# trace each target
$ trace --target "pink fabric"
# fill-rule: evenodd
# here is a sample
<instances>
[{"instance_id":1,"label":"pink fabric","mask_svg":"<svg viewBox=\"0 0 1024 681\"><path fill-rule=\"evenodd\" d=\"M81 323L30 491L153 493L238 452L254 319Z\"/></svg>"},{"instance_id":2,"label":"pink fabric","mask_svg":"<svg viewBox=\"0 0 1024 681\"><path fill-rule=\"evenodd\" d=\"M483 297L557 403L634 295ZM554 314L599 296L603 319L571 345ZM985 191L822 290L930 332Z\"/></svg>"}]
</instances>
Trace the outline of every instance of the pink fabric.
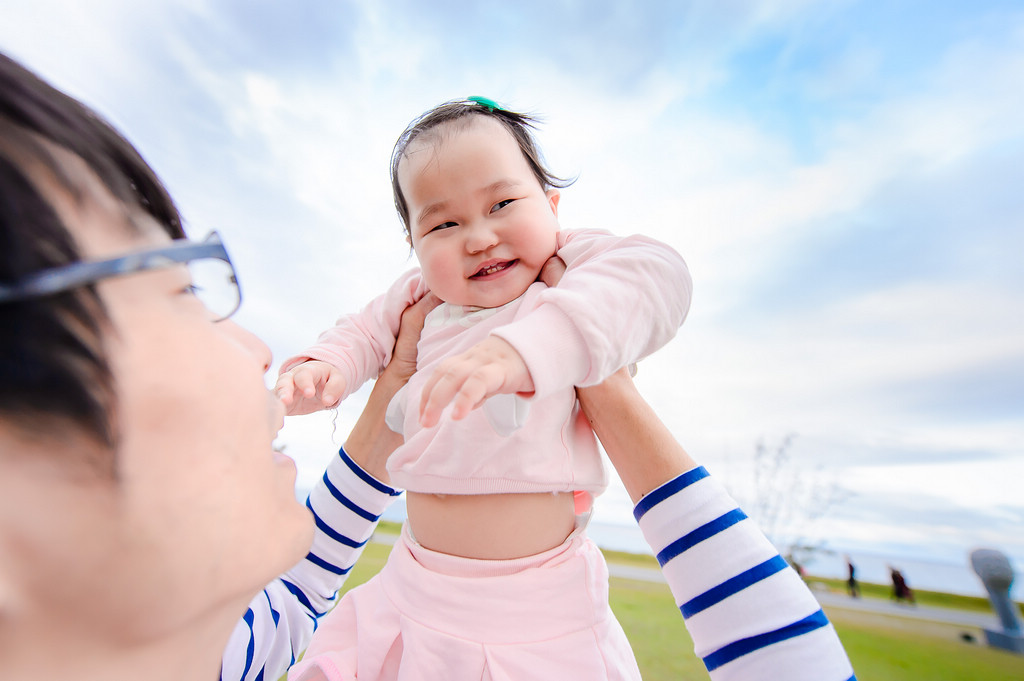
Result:
<instances>
[{"instance_id":1,"label":"pink fabric","mask_svg":"<svg viewBox=\"0 0 1024 681\"><path fill-rule=\"evenodd\" d=\"M575 390L570 384L546 395L526 399L511 395L497 395L457 422L445 416L434 426L425 430L418 421L421 391L440 361L474 347L494 332L530 314L539 296L549 289L537 282L523 296L499 308L475 309L441 305L428 315L421 338L417 372L393 400L389 424L404 435L405 442L392 454L387 463L392 485L420 493L469 494L562 492L585 491L597 496L606 488L607 476L594 435L577 402Z\"/></svg>"},{"instance_id":2,"label":"pink fabric","mask_svg":"<svg viewBox=\"0 0 1024 681\"><path fill-rule=\"evenodd\" d=\"M288 680L371 681L450 681L487 679L498 681L587 679L640 680L639 671L626 637L607 604L607 568L597 547L579 529L560 546L536 556L510 561L491 561L460 558L430 551L416 544L405 530L382 571L372 580L350 592L322 622L303 660L290 671Z\"/></svg>"},{"instance_id":3,"label":"pink fabric","mask_svg":"<svg viewBox=\"0 0 1024 681\"><path fill-rule=\"evenodd\" d=\"M617 369L656 350L671 339L689 311L691 282L684 260L669 246L642 236L619 237L596 229L559 233L557 254L567 263L566 275L555 289L536 283L520 298L500 308L486 309L441 305L430 314L418 348L418 372L396 399L395 411L406 443L389 458L388 467L393 485L422 493L474 494L582 491L597 496L608 482L593 434L575 399L574 386L598 383ZM511 343L527 364L537 390L529 399L503 395L488 400L485 406L456 423L445 417L434 429L420 429L418 421L419 390L439 361L468 349L493 334ZM343 372L349 393L376 376L390 358L402 311L426 292L418 271L411 271L357 315L341 318L336 326L323 333L316 345L281 365L284 371L309 358L328 361Z\"/></svg>"}]
</instances>

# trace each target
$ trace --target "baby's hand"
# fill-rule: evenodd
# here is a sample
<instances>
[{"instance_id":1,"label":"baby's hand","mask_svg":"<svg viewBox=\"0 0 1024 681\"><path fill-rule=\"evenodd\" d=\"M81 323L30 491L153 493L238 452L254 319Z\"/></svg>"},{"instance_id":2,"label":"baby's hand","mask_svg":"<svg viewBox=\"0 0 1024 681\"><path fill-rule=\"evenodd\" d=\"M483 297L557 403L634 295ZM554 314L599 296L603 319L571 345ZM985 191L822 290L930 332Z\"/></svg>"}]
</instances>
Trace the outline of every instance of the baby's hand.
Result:
<instances>
[{"instance_id":1,"label":"baby's hand","mask_svg":"<svg viewBox=\"0 0 1024 681\"><path fill-rule=\"evenodd\" d=\"M420 422L423 427L431 427L439 421L442 412L448 404L453 403L452 418L456 420L462 419L472 410L482 405L486 399L496 394L531 393L534 389L532 378L522 358L510 344L500 338L491 336L462 354L449 358L442 362L424 386L420 406Z\"/></svg>"},{"instance_id":2,"label":"baby's hand","mask_svg":"<svg viewBox=\"0 0 1024 681\"><path fill-rule=\"evenodd\" d=\"M274 391L284 404L288 415L302 415L333 407L337 404L346 387L346 383L340 372L327 362L312 360L300 364L279 376Z\"/></svg>"}]
</instances>

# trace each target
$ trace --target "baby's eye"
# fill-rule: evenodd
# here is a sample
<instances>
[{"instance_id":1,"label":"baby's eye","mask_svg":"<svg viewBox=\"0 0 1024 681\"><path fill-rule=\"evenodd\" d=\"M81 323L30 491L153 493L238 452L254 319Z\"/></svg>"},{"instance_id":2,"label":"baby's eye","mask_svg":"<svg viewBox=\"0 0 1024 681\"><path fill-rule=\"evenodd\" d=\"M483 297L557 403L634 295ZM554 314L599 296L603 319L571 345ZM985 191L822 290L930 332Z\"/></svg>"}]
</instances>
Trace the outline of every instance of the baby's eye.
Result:
<instances>
[{"instance_id":1,"label":"baby's eye","mask_svg":"<svg viewBox=\"0 0 1024 681\"><path fill-rule=\"evenodd\" d=\"M450 221L436 226L429 231L433 232L446 229L457 226L458 225L454 222Z\"/></svg>"},{"instance_id":2,"label":"baby's eye","mask_svg":"<svg viewBox=\"0 0 1024 681\"><path fill-rule=\"evenodd\" d=\"M503 208L512 203L516 199L507 199L497 203L492 206L491 211L492 213L502 209Z\"/></svg>"}]
</instances>

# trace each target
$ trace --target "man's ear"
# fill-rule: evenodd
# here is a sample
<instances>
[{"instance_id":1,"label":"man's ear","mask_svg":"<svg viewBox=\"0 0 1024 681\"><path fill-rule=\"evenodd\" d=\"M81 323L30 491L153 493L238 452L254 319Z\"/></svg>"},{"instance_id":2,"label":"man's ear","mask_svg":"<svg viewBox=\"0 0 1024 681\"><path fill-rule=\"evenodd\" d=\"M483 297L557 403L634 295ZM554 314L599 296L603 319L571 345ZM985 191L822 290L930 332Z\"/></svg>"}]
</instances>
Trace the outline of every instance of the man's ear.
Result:
<instances>
[{"instance_id":1,"label":"man's ear","mask_svg":"<svg viewBox=\"0 0 1024 681\"><path fill-rule=\"evenodd\" d=\"M545 192L552 211L557 219L557 210L560 197L560 191L552 187Z\"/></svg>"}]
</instances>

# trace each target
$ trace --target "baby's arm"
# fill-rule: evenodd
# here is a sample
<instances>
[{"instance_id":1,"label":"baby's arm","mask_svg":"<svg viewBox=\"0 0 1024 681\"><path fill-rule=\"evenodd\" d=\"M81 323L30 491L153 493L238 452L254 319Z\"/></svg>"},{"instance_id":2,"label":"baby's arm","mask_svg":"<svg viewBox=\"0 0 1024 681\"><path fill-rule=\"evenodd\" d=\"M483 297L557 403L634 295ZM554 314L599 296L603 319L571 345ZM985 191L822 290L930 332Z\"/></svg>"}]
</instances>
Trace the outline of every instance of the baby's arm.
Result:
<instances>
[{"instance_id":1,"label":"baby's arm","mask_svg":"<svg viewBox=\"0 0 1024 681\"><path fill-rule=\"evenodd\" d=\"M542 396L569 386L586 386L598 383L618 369L649 355L671 340L689 311L692 285L687 266L681 256L668 245L641 235L621 237L596 230L560 233L558 254L567 265L564 279L538 296L533 310L511 323L494 330L492 334L509 342L521 356L532 377L536 394Z\"/></svg>"},{"instance_id":2,"label":"baby's arm","mask_svg":"<svg viewBox=\"0 0 1024 681\"><path fill-rule=\"evenodd\" d=\"M490 336L464 353L444 360L425 383L420 408L420 423L429 429L439 421L442 411L450 403L454 404L451 414L453 420L463 419L472 410L482 405L486 399L496 394L533 393L533 381L519 353L506 341L495 336Z\"/></svg>"},{"instance_id":3,"label":"baby's arm","mask_svg":"<svg viewBox=\"0 0 1024 681\"><path fill-rule=\"evenodd\" d=\"M464 353L444 361L424 386L420 408L420 423L427 428L437 423L444 408L454 402L452 418L458 421L495 394L543 394L574 385L592 385L665 344L673 336L689 310L691 282L685 262L671 247L643 236L620 237L596 230L560 233L558 257L566 264L564 281L538 296L536 307L517 321L494 330L489 338Z\"/></svg>"},{"instance_id":4,"label":"baby's arm","mask_svg":"<svg viewBox=\"0 0 1024 681\"><path fill-rule=\"evenodd\" d=\"M382 295L370 302L360 313L341 317L335 326L322 333L316 344L282 363L275 391L285 404L289 415L305 414L333 407L368 380L375 379L389 362L404 310L426 295L426 288L418 269L406 273Z\"/></svg>"}]
</instances>

